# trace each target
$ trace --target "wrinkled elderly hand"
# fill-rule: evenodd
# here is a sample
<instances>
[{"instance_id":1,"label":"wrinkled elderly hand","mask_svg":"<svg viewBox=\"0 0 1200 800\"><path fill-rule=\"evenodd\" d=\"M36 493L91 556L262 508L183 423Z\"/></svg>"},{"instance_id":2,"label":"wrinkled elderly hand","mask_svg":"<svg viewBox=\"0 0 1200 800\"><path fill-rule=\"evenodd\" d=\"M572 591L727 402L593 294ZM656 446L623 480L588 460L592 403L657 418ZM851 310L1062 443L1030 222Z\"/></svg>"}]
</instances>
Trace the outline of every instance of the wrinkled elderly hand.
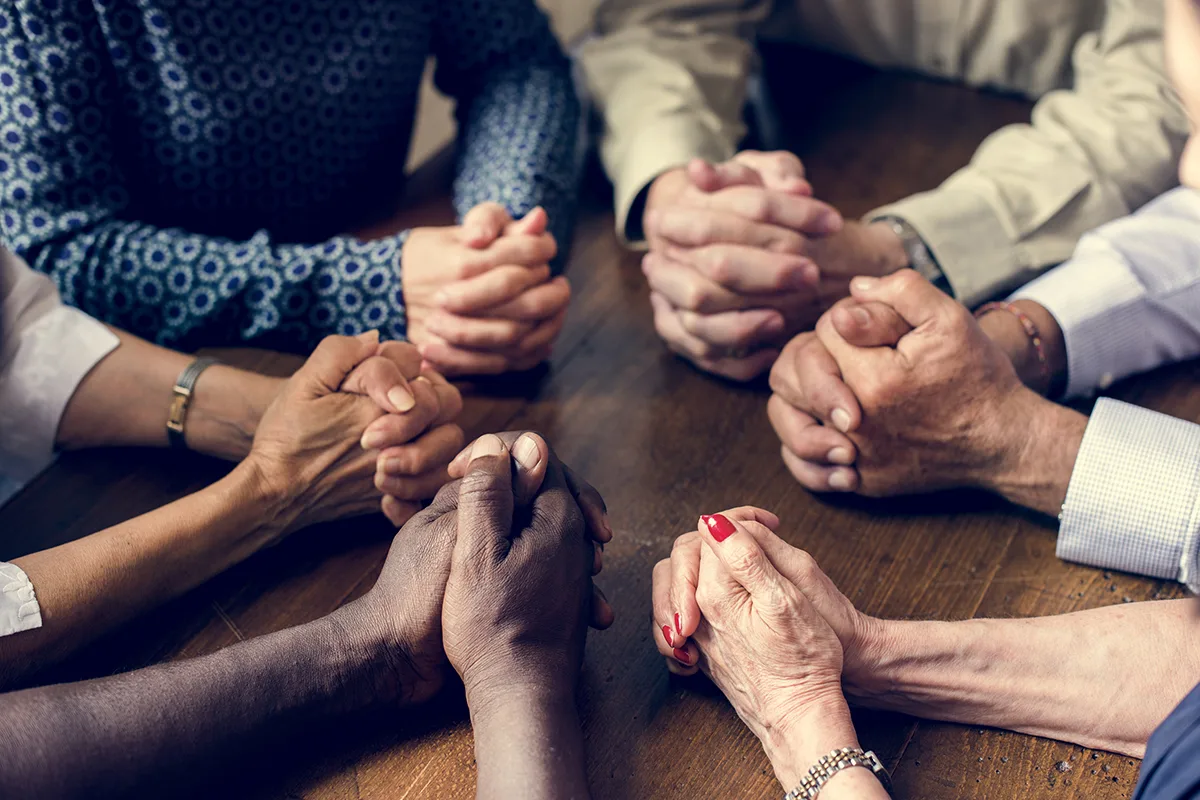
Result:
<instances>
[{"instance_id":1,"label":"wrinkled elderly hand","mask_svg":"<svg viewBox=\"0 0 1200 800\"><path fill-rule=\"evenodd\" d=\"M724 164L712 165L699 160L658 177L648 192L643 222L650 249L642 264L649 283L657 330L672 349L708 371L738 380L750 379L771 366L782 336L795 319L814 319L819 300L818 271L806 251L811 238L827 236L841 229L842 219L835 209L812 198L801 161L789 153L759 153L747 150Z\"/></svg>"},{"instance_id":2,"label":"wrinkled elderly hand","mask_svg":"<svg viewBox=\"0 0 1200 800\"><path fill-rule=\"evenodd\" d=\"M499 203L484 203L469 211L461 226L416 229L410 233L402 254L404 292L410 338L433 367L445 375L494 374L531 368L547 358L563 325L571 292L566 277L551 278L549 263L558 252L555 240L546 230L547 213L538 207L519 221L513 221Z\"/></svg>"},{"instance_id":3,"label":"wrinkled elderly hand","mask_svg":"<svg viewBox=\"0 0 1200 800\"><path fill-rule=\"evenodd\" d=\"M968 486L995 488L1013 475L1037 408L1045 402L1022 385L1008 356L986 336L968 310L909 270L882 279L858 278L852 284L853 298L865 304L881 340L896 339L895 346L855 347L838 330L846 327L847 308L821 318L815 339L797 344L795 357L773 376L772 420L784 441L784 459L799 481L812 490L857 490L873 497ZM821 464L821 450L827 447L825 459L855 466L857 472ZM812 432L815 419L838 431Z\"/></svg>"},{"instance_id":4,"label":"wrinkled elderly hand","mask_svg":"<svg viewBox=\"0 0 1200 800\"><path fill-rule=\"evenodd\" d=\"M278 521L281 535L323 521L366 513L378 507L381 497L371 478L376 469L376 453L362 450L359 443L367 428L390 416L405 416L401 409L413 407L414 384L404 376L402 349L392 347L382 354L375 331L358 337L330 336L321 342L303 366L287 381L261 417L247 461L284 506L284 514ZM432 496L440 482L424 496Z\"/></svg>"},{"instance_id":5,"label":"wrinkled elderly hand","mask_svg":"<svg viewBox=\"0 0 1200 800\"><path fill-rule=\"evenodd\" d=\"M510 448L495 434L482 437L472 446L459 487L458 532L443 609L443 634L447 657L462 678L473 714L482 706L505 702L525 691L571 697L576 686L589 622L606 626L612 619L611 610L593 588L594 550L583 511L577 503L563 469L540 436L523 433ZM515 458L518 468L515 478L512 465Z\"/></svg>"},{"instance_id":6,"label":"wrinkled elderly hand","mask_svg":"<svg viewBox=\"0 0 1200 800\"><path fill-rule=\"evenodd\" d=\"M851 746L854 735L841 685L844 668L858 665L860 643L865 642L872 620L860 614L833 585L807 553L788 546L771 531L780 521L762 509L743 508L700 518L699 531L678 538L670 560L655 565L653 587L656 643L674 671L702 669L722 690L744 722L758 736L785 786L794 781L820 756L837 746Z\"/></svg>"}]
</instances>

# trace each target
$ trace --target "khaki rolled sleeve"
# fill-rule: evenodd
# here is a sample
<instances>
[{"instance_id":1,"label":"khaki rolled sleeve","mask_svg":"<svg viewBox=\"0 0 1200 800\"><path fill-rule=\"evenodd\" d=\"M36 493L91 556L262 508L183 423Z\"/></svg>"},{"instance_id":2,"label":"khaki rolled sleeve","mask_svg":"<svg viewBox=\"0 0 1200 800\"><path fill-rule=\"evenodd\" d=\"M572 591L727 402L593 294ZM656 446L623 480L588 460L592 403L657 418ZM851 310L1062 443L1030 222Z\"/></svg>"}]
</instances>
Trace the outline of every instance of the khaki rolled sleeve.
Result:
<instances>
[{"instance_id":1,"label":"khaki rolled sleeve","mask_svg":"<svg viewBox=\"0 0 1200 800\"><path fill-rule=\"evenodd\" d=\"M1157 0L1109 0L1102 28L1081 37L1073 52L1074 88L1048 92L1035 106L1030 124L1008 125L987 138L969 164L936 189L874 211L867 218L889 215L904 219L925 239L959 300L970 307L1013 290L1069 257L1083 234L1135 210L1176 185L1176 167L1189 131L1186 116L1171 90L1164 65L1162 4Z\"/></svg>"},{"instance_id":2,"label":"khaki rolled sleeve","mask_svg":"<svg viewBox=\"0 0 1200 800\"><path fill-rule=\"evenodd\" d=\"M771 4L765 0L749 2L726 0L606 0L597 11L596 35L579 48L578 59L591 100L604 121L599 153L613 185L618 234L626 244L640 235L640 224L629 226L629 212L642 191L658 176L697 157L719 162L732 157L745 133L742 116L748 78L757 57L752 42L755 26L766 16Z\"/></svg>"}]
</instances>

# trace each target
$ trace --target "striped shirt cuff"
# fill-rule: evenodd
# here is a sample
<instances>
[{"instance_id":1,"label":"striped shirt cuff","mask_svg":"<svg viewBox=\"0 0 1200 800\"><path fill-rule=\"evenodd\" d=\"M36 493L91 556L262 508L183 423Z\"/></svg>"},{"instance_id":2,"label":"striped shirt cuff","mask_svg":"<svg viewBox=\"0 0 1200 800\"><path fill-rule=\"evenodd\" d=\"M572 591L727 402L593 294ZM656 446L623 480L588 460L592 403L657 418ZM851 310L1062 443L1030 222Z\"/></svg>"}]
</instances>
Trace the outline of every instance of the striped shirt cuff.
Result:
<instances>
[{"instance_id":1,"label":"striped shirt cuff","mask_svg":"<svg viewBox=\"0 0 1200 800\"><path fill-rule=\"evenodd\" d=\"M40 628L42 624L40 609L32 584L22 569L15 564L0 562L0 637L24 631Z\"/></svg>"},{"instance_id":2,"label":"striped shirt cuff","mask_svg":"<svg viewBox=\"0 0 1200 800\"><path fill-rule=\"evenodd\" d=\"M1186 583L1193 592L1200 591L1200 568L1196 562L1200 544L1200 425L1103 397L1092 412L1072 475L1062 513L1056 552L1063 560Z\"/></svg>"}]
</instances>

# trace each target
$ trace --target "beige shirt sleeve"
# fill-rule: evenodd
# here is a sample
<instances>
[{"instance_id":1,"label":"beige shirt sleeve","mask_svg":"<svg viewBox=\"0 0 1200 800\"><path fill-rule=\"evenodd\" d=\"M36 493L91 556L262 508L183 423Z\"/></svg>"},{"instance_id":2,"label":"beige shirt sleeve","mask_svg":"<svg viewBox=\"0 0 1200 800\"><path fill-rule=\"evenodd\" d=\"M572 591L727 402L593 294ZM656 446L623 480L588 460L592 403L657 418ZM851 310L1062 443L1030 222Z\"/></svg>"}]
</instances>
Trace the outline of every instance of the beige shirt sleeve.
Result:
<instances>
[{"instance_id":1,"label":"beige shirt sleeve","mask_svg":"<svg viewBox=\"0 0 1200 800\"><path fill-rule=\"evenodd\" d=\"M872 212L869 218L890 214L907 220L930 246L958 299L970 307L1018 287L1070 256L1083 233L1127 214L1175 185L1178 162L1189 125L1165 75L1162 0L1110 0L1102 28L1081 38L1073 54L1074 88L1046 94L1034 108L1031 124L1011 125L988 137L969 164L939 187Z\"/></svg>"},{"instance_id":2,"label":"beige shirt sleeve","mask_svg":"<svg viewBox=\"0 0 1200 800\"><path fill-rule=\"evenodd\" d=\"M596 36L581 47L579 59L591 98L606 123L600 144L602 161L614 184L618 234L626 242L630 208L643 189L659 175L696 157L719 161L731 158L745 132L741 121L747 80L754 61L753 29L770 12L770 0L604 0L596 15ZM640 221L632 229L640 235Z\"/></svg>"}]
</instances>

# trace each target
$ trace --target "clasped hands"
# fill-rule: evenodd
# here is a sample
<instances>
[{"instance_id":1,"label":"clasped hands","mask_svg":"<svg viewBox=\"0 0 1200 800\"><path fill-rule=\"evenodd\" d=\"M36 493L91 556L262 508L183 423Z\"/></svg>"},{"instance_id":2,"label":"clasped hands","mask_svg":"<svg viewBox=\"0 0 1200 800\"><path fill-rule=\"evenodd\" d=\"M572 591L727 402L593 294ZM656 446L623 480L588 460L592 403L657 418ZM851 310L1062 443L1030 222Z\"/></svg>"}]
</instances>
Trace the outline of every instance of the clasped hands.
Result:
<instances>
[{"instance_id":1,"label":"clasped hands","mask_svg":"<svg viewBox=\"0 0 1200 800\"><path fill-rule=\"evenodd\" d=\"M445 376L493 374L530 369L547 358L563 326L571 291L565 276L552 277L549 263L558 252L554 237L547 232L548 216L540 206L516 222L499 203L481 203L465 215L460 226L419 228L411 231L402 251L402 281L407 314L407 334L426 361Z\"/></svg>"},{"instance_id":2,"label":"clasped hands","mask_svg":"<svg viewBox=\"0 0 1200 800\"><path fill-rule=\"evenodd\" d=\"M559 462L543 438L531 432L484 435L454 459L448 471L456 480L443 488L430 506L412 517L394 539L378 582L365 597L342 609L351 618L348 633L373 652L382 648L387 671L381 682L391 700L404 704L424 701L441 688L448 664L461 676L473 718L525 714L551 700L573 702L588 627L607 628L613 621L612 609L591 580L602 568L602 545L613 537L600 493Z\"/></svg>"},{"instance_id":3,"label":"clasped hands","mask_svg":"<svg viewBox=\"0 0 1200 800\"><path fill-rule=\"evenodd\" d=\"M249 455L238 467L253 476L270 508L264 511L271 519L268 544L300 527L380 509L399 527L450 479L446 468L463 443L463 432L454 422L462 408L461 394L444 377L424 364L415 346L404 342L380 342L377 331L355 337L331 336L321 342L306 362L279 390L259 420Z\"/></svg>"},{"instance_id":4,"label":"clasped hands","mask_svg":"<svg viewBox=\"0 0 1200 800\"><path fill-rule=\"evenodd\" d=\"M1009 355L990 339L968 310L909 269L882 278L858 277L851 282L851 295L819 319L815 331L797 336L788 344L772 370L768 416L782 444L783 461L799 482L812 491L856 491L867 496L887 496L963 487L979 488L1002 493L1033 472L1026 463L1048 409L1058 408L1023 385Z\"/></svg>"},{"instance_id":5,"label":"clasped hands","mask_svg":"<svg viewBox=\"0 0 1200 800\"><path fill-rule=\"evenodd\" d=\"M749 380L770 368L787 338L799 331L808 330L831 304L846 295L849 278L854 275L881 275L905 266L907 258L899 241L886 226L844 221L836 209L814 198L802 162L791 153L743 151L727 162L715 165L699 160L659 176L648 189L642 223L650 250L641 263L649 284L656 329L671 349L703 369L736 380Z\"/></svg>"}]
</instances>

